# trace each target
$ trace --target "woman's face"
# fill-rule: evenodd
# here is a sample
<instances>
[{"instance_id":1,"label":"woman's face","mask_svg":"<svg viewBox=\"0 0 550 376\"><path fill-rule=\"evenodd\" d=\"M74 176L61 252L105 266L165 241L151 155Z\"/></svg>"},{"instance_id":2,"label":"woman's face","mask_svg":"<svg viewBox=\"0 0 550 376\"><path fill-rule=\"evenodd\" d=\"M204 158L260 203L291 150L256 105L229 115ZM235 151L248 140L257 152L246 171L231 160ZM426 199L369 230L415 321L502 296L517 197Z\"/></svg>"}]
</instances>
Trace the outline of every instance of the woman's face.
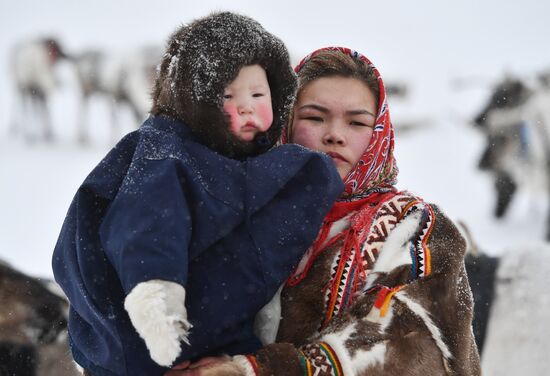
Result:
<instances>
[{"instance_id":1,"label":"woman's face","mask_svg":"<svg viewBox=\"0 0 550 376\"><path fill-rule=\"evenodd\" d=\"M317 151L327 153L333 160L342 179L344 179L358 161L369 144L376 119L377 105L375 97L365 83L355 78L333 77L323 77L315 80L306 85L299 94L294 108L291 141Z\"/></svg>"}]
</instances>

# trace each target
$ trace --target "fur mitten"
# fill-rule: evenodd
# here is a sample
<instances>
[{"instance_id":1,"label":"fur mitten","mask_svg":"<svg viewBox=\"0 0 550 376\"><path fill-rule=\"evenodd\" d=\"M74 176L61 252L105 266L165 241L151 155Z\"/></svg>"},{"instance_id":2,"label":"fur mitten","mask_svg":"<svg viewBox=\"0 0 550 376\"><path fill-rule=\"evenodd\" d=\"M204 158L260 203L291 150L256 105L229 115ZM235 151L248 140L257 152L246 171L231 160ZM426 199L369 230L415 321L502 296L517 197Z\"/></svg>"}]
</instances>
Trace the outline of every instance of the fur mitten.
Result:
<instances>
[{"instance_id":1,"label":"fur mitten","mask_svg":"<svg viewBox=\"0 0 550 376\"><path fill-rule=\"evenodd\" d=\"M189 329L193 326L187 321L187 312L185 306L185 288L177 283L159 280L151 280L137 284L125 299L124 305L133 325L139 334L144 340L153 360L161 366L171 366L181 352L181 340L189 345L188 336Z\"/></svg>"}]
</instances>

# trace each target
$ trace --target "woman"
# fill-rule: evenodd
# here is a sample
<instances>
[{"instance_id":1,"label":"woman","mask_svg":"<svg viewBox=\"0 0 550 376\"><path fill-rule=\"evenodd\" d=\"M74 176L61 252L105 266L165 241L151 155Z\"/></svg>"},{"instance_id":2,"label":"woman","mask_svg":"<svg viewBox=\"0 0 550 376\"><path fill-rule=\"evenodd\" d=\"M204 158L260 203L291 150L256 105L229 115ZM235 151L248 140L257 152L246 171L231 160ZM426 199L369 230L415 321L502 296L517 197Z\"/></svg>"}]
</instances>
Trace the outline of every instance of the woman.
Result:
<instances>
[{"instance_id":1,"label":"woman","mask_svg":"<svg viewBox=\"0 0 550 376\"><path fill-rule=\"evenodd\" d=\"M318 237L284 287L280 297L281 311L276 343L267 345L256 353L224 359L203 359L195 368L169 374L230 375L441 375L480 375L479 357L471 330L472 298L463 264L465 242L452 222L437 208L406 192L400 192L394 186L398 170L393 155L394 136L383 83L378 71L367 58L346 48L327 48L313 52L295 68L299 78L298 94L285 141L294 142L331 156L345 184L345 191L326 217ZM259 331L264 341L269 339L269 330Z\"/></svg>"}]
</instances>

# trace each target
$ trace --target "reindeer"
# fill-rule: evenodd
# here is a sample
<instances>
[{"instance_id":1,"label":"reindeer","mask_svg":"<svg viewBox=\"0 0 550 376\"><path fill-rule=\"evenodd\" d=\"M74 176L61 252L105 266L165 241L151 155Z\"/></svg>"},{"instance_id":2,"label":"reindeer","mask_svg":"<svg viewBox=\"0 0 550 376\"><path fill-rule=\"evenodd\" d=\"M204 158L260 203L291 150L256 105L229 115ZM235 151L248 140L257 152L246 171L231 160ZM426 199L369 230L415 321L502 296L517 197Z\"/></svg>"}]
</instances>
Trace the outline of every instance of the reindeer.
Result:
<instances>
[{"instance_id":1,"label":"reindeer","mask_svg":"<svg viewBox=\"0 0 550 376\"><path fill-rule=\"evenodd\" d=\"M67 342L67 319L68 303L65 298L56 293L50 282L31 277L16 270L7 264L0 261L0 375L43 376L77 376L76 368L70 358Z\"/></svg>"},{"instance_id":2,"label":"reindeer","mask_svg":"<svg viewBox=\"0 0 550 376\"><path fill-rule=\"evenodd\" d=\"M56 39L50 37L23 42L15 46L12 52L11 66L17 95L11 129L13 133L21 133L30 138L34 128L42 128L42 137L47 140L53 140L53 134L48 105L48 99L56 88L57 82L55 74L55 68L62 59L68 58Z\"/></svg>"},{"instance_id":3,"label":"reindeer","mask_svg":"<svg viewBox=\"0 0 550 376\"><path fill-rule=\"evenodd\" d=\"M543 189L550 198L550 87L542 85L532 88L519 79L507 78L494 87L491 98L474 120L474 124L482 131L486 138L486 146L481 156L478 167L482 170L491 172L494 178L494 182L497 195L494 214L498 219L505 215L518 188L524 188L534 191ZM550 241L550 215L547 220L546 237Z\"/></svg>"},{"instance_id":4,"label":"reindeer","mask_svg":"<svg viewBox=\"0 0 550 376\"><path fill-rule=\"evenodd\" d=\"M118 138L118 109L121 105L125 105L132 111L137 125L143 121L150 109L150 94L156 73L156 67L160 60L161 50L156 47L145 47L123 56L110 55L98 50L92 50L86 51L75 57L74 61L81 92L81 101L78 124L78 138L81 143L87 143L89 139L88 110L90 98L94 95L102 95L110 101L112 139Z\"/></svg>"}]
</instances>

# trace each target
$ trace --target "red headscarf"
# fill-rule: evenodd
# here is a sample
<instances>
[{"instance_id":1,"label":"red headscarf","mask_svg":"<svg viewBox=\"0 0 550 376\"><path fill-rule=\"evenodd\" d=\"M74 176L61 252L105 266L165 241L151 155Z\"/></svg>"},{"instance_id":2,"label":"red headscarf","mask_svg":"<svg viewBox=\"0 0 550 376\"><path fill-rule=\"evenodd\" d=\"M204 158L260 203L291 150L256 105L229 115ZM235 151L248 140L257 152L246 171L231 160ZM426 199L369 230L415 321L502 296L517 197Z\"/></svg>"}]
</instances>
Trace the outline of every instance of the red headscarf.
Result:
<instances>
[{"instance_id":1,"label":"red headscarf","mask_svg":"<svg viewBox=\"0 0 550 376\"><path fill-rule=\"evenodd\" d=\"M379 72L369 59L355 51L342 47L327 47L315 51L304 58L295 69L298 74L306 62L321 51L339 51L347 55L360 59L372 68L377 78L380 93L376 119L373 133L370 142L360 159L344 179L345 187L344 192L327 215L317 238L305 255L306 263L302 263L288 280L288 285L295 285L304 278L318 255L326 248L340 239L344 239L344 244L340 251L343 264L350 258L350 262L357 264L360 274L364 276L363 264L360 259L359 251L352 257L352 248L358 249L373 220L374 215L383 202L397 194L395 186L398 170L393 153L394 145L394 133L388 106L384 84ZM361 208L361 214L355 218L350 227L331 239L327 239L332 223ZM288 142L287 132L283 132L283 143Z\"/></svg>"},{"instance_id":2,"label":"red headscarf","mask_svg":"<svg viewBox=\"0 0 550 376\"><path fill-rule=\"evenodd\" d=\"M377 78L380 93L376 119L374 129L370 143L357 163L344 179L345 189L340 200L348 201L363 198L374 192L391 188L395 184L398 171L393 153L394 145L394 133L389 111L384 84L379 72L369 59L359 53L348 48L340 47L327 47L316 50L308 55L296 66L295 71L297 75L306 62L321 51L339 51L347 55L360 59L372 68ZM282 142L286 142L286 132L282 132L285 137Z\"/></svg>"}]
</instances>

